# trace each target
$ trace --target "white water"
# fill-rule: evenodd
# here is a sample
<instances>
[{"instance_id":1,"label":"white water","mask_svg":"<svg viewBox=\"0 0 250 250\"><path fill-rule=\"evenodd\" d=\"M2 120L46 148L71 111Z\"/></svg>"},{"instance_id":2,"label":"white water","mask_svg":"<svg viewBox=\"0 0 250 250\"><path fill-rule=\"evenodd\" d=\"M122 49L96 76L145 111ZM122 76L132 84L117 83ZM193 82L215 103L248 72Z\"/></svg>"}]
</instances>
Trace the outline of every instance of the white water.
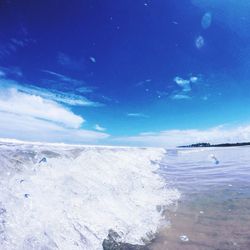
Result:
<instances>
[{"instance_id":1,"label":"white water","mask_svg":"<svg viewBox=\"0 0 250 250\"><path fill-rule=\"evenodd\" d=\"M155 172L159 167L157 163L165 153L164 149L81 147L63 145L59 146L8 143L4 142L0 146L0 249L5 250L23 249L27 250L32 249L61 249L65 250L86 249L90 250L102 249L102 242L107 236L110 229L116 230L121 237L122 241L133 244L142 244L144 239L148 239L148 234L156 232L161 222L162 217L159 207L165 206L179 198L179 193L175 190L167 189L164 180ZM38 163L45 156L48 162Z\"/></svg>"}]
</instances>

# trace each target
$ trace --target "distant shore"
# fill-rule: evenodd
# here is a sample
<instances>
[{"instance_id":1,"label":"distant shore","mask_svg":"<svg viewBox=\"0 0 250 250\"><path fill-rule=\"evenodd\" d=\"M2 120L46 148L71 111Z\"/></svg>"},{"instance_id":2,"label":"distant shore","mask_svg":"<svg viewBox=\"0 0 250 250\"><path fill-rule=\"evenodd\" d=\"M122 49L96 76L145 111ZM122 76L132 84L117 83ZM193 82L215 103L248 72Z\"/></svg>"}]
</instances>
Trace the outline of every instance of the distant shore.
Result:
<instances>
[{"instance_id":1,"label":"distant shore","mask_svg":"<svg viewBox=\"0 0 250 250\"><path fill-rule=\"evenodd\" d=\"M227 147L244 146L250 146L250 142L241 142L239 143L226 143L218 144L202 143L198 143L189 145L179 146L178 147L178 148L182 148L199 147Z\"/></svg>"}]
</instances>

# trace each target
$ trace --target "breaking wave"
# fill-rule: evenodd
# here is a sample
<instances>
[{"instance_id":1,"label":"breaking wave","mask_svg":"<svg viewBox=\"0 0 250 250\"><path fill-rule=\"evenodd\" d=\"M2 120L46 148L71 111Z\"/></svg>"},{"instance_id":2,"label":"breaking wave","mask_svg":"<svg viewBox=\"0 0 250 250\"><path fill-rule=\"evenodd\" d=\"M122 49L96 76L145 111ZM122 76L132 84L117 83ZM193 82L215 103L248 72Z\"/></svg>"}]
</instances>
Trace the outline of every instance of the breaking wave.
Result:
<instances>
[{"instance_id":1,"label":"breaking wave","mask_svg":"<svg viewBox=\"0 0 250 250\"><path fill-rule=\"evenodd\" d=\"M142 244L149 236L157 231L162 218L161 210L179 197L178 191L167 189L164 180L157 174L158 164L165 152L165 149L139 148L83 147L38 145L3 143L0 146L0 194L0 248L5 250L14 249L61 249L65 250L88 249L102 249L102 243L111 229L118 233L122 242L134 244Z\"/></svg>"}]
</instances>

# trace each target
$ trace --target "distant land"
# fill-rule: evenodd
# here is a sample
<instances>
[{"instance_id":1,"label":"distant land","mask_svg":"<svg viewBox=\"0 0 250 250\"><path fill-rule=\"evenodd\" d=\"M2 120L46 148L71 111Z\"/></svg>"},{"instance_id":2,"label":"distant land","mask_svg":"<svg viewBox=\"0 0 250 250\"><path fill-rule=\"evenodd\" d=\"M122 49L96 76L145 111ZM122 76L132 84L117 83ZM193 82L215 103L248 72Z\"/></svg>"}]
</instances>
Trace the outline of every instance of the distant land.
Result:
<instances>
[{"instance_id":1,"label":"distant land","mask_svg":"<svg viewBox=\"0 0 250 250\"><path fill-rule=\"evenodd\" d=\"M189 145L179 146L178 147L178 148L182 148L197 147L227 147L244 146L250 146L250 142L241 142L239 143L226 143L218 144L202 143L198 143Z\"/></svg>"}]
</instances>

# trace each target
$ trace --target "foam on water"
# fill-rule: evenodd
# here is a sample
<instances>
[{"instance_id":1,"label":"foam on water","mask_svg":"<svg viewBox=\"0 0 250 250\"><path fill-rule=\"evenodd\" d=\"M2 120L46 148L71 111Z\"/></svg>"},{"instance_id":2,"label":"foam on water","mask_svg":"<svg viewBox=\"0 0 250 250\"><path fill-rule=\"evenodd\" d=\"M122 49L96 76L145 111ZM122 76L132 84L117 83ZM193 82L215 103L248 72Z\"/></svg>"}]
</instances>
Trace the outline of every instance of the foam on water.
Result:
<instances>
[{"instance_id":1,"label":"foam on water","mask_svg":"<svg viewBox=\"0 0 250 250\"><path fill-rule=\"evenodd\" d=\"M115 230L121 237L122 241L134 244L142 244L149 234L156 232L163 216L158 208L169 204L180 197L176 190L167 189L164 180L155 172L158 168L158 163L166 151L163 149L123 148L79 147L28 145L30 144L9 144L3 143L0 147L1 170L0 175L0 248L4 250L11 249L88 249L102 249L102 240L107 237L109 229ZM40 161L46 156L46 161Z\"/></svg>"}]
</instances>

